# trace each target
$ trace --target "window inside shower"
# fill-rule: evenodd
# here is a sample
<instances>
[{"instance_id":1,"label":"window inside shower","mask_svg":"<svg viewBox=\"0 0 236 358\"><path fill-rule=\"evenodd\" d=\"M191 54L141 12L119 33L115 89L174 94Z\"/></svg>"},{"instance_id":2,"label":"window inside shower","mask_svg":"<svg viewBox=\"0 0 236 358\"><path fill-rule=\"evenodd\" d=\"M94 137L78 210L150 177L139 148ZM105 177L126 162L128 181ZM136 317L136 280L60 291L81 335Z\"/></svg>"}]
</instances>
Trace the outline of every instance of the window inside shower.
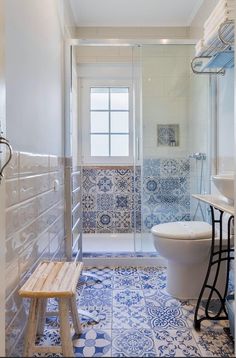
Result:
<instances>
[{"instance_id":1,"label":"window inside shower","mask_svg":"<svg viewBox=\"0 0 236 358\"><path fill-rule=\"evenodd\" d=\"M151 227L164 222L206 219L206 207L198 206L191 197L192 193L208 193L210 169L211 140L209 134L209 127L211 119L210 107L210 85L208 76L196 76L191 72L190 63L194 53L194 45L157 45L130 46L125 49L121 47L94 47L90 52L96 59L96 63L87 57L87 64L82 52L89 53L85 48L80 48L78 58L79 103L80 109L80 142L82 175L83 251L85 255L105 253L121 255L125 253L155 253L151 235ZM111 99L114 94L116 98L115 108Z\"/></svg>"}]
</instances>

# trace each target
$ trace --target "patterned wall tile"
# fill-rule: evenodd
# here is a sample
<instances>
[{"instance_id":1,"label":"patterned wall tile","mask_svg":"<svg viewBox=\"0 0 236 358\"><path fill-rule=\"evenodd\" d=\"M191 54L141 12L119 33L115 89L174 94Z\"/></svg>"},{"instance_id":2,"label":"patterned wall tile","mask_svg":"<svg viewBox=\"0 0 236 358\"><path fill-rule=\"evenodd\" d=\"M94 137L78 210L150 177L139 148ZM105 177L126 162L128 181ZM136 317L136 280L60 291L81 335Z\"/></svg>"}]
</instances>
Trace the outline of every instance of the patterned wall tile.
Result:
<instances>
[{"instance_id":1,"label":"patterned wall tile","mask_svg":"<svg viewBox=\"0 0 236 358\"><path fill-rule=\"evenodd\" d=\"M132 169L120 169L114 171L114 192L117 193L131 193L132 189L132 175L133 171L130 170Z\"/></svg>"},{"instance_id":2,"label":"patterned wall tile","mask_svg":"<svg viewBox=\"0 0 236 358\"><path fill-rule=\"evenodd\" d=\"M162 159L160 165L160 173L161 177L179 177L179 161L175 159Z\"/></svg>"},{"instance_id":3,"label":"patterned wall tile","mask_svg":"<svg viewBox=\"0 0 236 358\"><path fill-rule=\"evenodd\" d=\"M112 193L113 191L114 184L113 183L113 171L111 170L98 169L97 172L97 192L100 193Z\"/></svg>"},{"instance_id":4,"label":"patterned wall tile","mask_svg":"<svg viewBox=\"0 0 236 358\"><path fill-rule=\"evenodd\" d=\"M96 182L97 170L95 169L83 169L83 193L96 193L97 191Z\"/></svg>"},{"instance_id":5,"label":"patterned wall tile","mask_svg":"<svg viewBox=\"0 0 236 358\"><path fill-rule=\"evenodd\" d=\"M97 205L97 196L94 194L84 194L83 193L82 198L83 211L96 211Z\"/></svg>"},{"instance_id":6,"label":"patterned wall tile","mask_svg":"<svg viewBox=\"0 0 236 358\"><path fill-rule=\"evenodd\" d=\"M161 160L159 159L151 159L145 158L144 161L143 165L144 177L153 176L159 177L160 175L160 168Z\"/></svg>"},{"instance_id":7,"label":"patterned wall tile","mask_svg":"<svg viewBox=\"0 0 236 358\"><path fill-rule=\"evenodd\" d=\"M99 232L113 232L114 222L113 216L114 216L113 212L111 211L102 211L96 213L96 231Z\"/></svg>"},{"instance_id":8,"label":"patterned wall tile","mask_svg":"<svg viewBox=\"0 0 236 358\"><path fill-rule=\"evenodd\" d=\"M83 169L83 175L84 203L83 205L84 211L96 211L97 220L96 227L96 232L131 232L136 226L136 230L140 232L142 224L145 232L149 232L152 226L164 222L180 220L190 220L190 162L188 158L170 159L172 158L154 159L144 158L142 171L140 166L133 168L115 169ZM102 224L99 218L102 211L111 216L116 212L131 212L130 219L124 213L120 220L121 224L117 221L118 213L114 219L111 225ZM96 204L94 205L91 195L96 195ZM87 224L85 232L89 232L89 228ZM94 232L94 227L91 227L91 232ZM127 226L127 219L129 223Z\"/></svg>"},{"instance_id":9,"label":"patterned wall tile","mask_svg":"<svg viewBox=\"0 0 236 358\"><path fill-rule=\"evenodd\" d=\"M131 216L130 212L118 211L114 213L114 224L115 232L132 232L131 220Z\"/></svg>"},{"instance_id":10,"label":"patterned wall tile","mask_svg":"<svg viewBox=\"0 0 236 358\"><path fill-rule=\"evenodd\" d=\"M89 212L83 211L83 230L85 233L94 232L95 232L96 226L96 211L91 211Z\"/></svg>"},{"instance_id":11,"label":"patterned wall tile","mask_svg":"<svg viewBox=\"0 0 236 358\"><path fill-rule=\"evenodd\" d=\"M132 196L130 195L120 194L122 195L116 195L115 198L115 210L131 211L130 210L132 202Z\"/></svg>"}]
</instances>

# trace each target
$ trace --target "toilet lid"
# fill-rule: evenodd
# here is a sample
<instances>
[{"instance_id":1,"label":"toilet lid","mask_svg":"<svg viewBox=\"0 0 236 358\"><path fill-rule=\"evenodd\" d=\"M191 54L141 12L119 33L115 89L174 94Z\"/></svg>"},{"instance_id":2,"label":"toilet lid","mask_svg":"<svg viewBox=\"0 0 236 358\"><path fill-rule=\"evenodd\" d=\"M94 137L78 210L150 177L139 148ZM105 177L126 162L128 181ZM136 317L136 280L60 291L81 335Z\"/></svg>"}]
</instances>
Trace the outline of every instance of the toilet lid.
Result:
<instances>
[{"instance_id":1,"label":"toilet lid","mask_svg":"<svg viewBox=\"0 0 236 358\"><path fill-rule=\"evenodd\" d=\"M151 230L153 234L168 239L195 239L207 239L211 238L212 232L212 226L206 222L198 221L184 221L182 222L172 222L168 223L160 224L153 226Z\"/></svg>"}]
</instances>

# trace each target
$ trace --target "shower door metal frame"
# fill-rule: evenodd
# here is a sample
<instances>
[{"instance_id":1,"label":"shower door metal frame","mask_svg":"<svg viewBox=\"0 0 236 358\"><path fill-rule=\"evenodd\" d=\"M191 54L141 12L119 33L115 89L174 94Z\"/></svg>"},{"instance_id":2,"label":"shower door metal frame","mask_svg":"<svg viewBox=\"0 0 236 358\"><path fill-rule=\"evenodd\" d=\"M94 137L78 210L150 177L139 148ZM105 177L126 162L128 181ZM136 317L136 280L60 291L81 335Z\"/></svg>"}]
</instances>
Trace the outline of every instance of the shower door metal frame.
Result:
<instances>
[{"instance_id":1,"label":"shower door metal frame","mask_svg":"<svg viewBox=\"0 0 236 358\"><path fill-rule=\"evenodd\" d=\"M86 39L74 38L72 39L68 39L67 43L70 48L74 46L89 46L93 47L102 46L109 46L114 47L119 46L138 48L143 46L141 45L192 45L196 44L196 39ZM143 157L142 154L141 146L140 146L142 131L140 130L137 138L135 127L135 122L133 125L134 135L133 139L135 148L134 149L134 163L133 167L134 169L134 173L136 172L136 168L137 158ZM134 225L135 227L133 232L134 234L134 252L138 251L137 248L136 235L136 231L135 218L134 221ZM67 134L66 147L68 152L70 148L68 141L68 134ZM140 114L141 119L139 120L142 126L142 111ZM142 222L141 225L141 236L143 232ZM68 128L67 133L70 133L70 128ZM133 109L133 116L135 116L135 112ZM141 252L142 250L142 239L141 241ZM142 179L142 169L141 171L141 181ZM135 98L132 102L135 103ZM141 158L141 163L143 159ZM140 165L142 167L142 162Z\"/></svg>"}]
</instances>

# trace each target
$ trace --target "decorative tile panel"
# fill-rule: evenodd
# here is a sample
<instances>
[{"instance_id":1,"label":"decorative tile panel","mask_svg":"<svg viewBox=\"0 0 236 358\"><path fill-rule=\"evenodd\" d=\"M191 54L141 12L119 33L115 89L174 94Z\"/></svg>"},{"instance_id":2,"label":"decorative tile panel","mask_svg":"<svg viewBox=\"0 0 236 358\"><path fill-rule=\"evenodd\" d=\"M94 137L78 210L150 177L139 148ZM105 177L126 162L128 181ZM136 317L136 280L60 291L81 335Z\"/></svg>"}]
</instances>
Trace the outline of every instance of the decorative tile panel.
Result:
<instances>
[{"instance_id":1,"label":"decorative tile panel","mask_svg":"<svg viewBox=\"0 0 236 358\"><path fill-rule=\"evenodd\" d=\"M185 158L172 159L172 158L153 159L145 158L143 164L142 177L141 174L141 167L139 166L133 168L127 167L117 169L117 167L107 169L87 168L83 168L83 211L90 212L96 212L97 221L95 226L91 223L91 231L89 231L89 223L87 220L84 228L84 232L100 232L112 232L116 233L121 232L132 232L135 228L138 233L143 225L143 231L149 232L152 226L163 222L183 220L190 220L190 164L189 159ZM108 224L104 224L104 220L100 220L101 212L105 212L112 217L112 225ZM124 214L129 211L130 215Z\"/></svg>"}]
</instances>

